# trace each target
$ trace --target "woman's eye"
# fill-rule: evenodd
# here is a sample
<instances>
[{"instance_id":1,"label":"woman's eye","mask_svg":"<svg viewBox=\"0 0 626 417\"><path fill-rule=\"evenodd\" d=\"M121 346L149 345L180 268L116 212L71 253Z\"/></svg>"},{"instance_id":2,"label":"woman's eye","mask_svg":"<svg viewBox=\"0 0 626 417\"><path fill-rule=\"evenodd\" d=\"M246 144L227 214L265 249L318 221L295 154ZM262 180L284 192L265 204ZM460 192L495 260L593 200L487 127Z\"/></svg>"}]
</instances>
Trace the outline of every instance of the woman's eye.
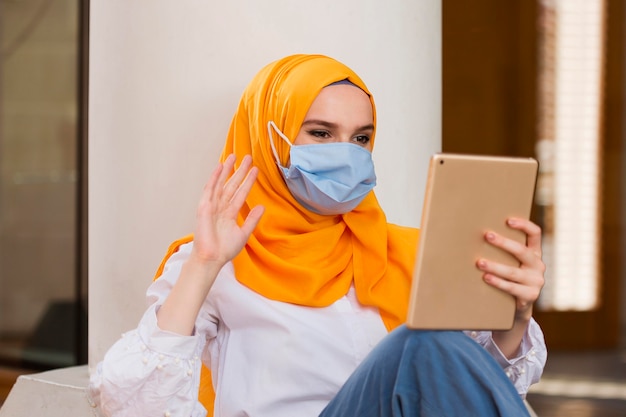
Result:
<instances>
[{"instance_id":1,"label":"woman's eye","mask_svg":"<svg viewBox=\"0 0 626 417\"><path fill-rule=\"evenodd\" d=\"M356 136L353 140L357 142L362 145L366 145L369 143L370 139L370 137L366 135L358 135L360 136Z\"/></svg>"},{"instance_id":2,"label":"woman's eye","mask_svg":"<svg viewBox=\"0 0 626 417\"><path fill-rule=\"evenodd\" d=\"M329 132L321 130L313 130L308 133L311 135L318 138L329 138L330 136Z\"/></svg>"}]
</instances>

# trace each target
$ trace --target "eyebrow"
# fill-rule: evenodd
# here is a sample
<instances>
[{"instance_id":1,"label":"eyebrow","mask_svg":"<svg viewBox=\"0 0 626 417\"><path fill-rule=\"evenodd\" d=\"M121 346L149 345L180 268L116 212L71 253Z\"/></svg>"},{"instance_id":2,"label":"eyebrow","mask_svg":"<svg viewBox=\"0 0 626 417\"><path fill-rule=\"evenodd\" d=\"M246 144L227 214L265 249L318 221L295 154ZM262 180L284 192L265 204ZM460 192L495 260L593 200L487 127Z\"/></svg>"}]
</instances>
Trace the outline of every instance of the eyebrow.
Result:
<instances>
[{"instance_id":1,"label":"eyebrow","mask_svg":"<svg viewBox=\"0 0 626 417\"><path fill-rule=\"evenodd\" d=\"M304 127L308 125L320 125L326 127L330 129L336 128L339 126L335 123L329 121L313 119L308 119L310 120L305 120L302 124L303 128ZM361 131L374 130L375 126L372 124L367 124L356 129L355 131Z\"/></svg>"}]
</instances>

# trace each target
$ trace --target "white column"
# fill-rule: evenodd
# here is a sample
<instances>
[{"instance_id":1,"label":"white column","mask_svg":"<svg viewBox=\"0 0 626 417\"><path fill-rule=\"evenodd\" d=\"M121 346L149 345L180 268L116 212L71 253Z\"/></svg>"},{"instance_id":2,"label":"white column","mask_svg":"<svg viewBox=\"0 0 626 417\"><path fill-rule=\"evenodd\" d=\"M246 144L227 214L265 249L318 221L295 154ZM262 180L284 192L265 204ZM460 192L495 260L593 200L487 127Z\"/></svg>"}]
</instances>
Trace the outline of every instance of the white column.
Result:
<instances>
[{"instance_id":1,"label":"white column","mask_svg":"<svg viewBox=\"0 0 626 417\"><path fill-rule=\"evenodd\" d=\"M255 73L266 63L291 53L322 53L336 58L353 68L366 82L376 98L379 118L375 157L379 182L376 192L391 222L416 226L419 222L428 158L441 147L441 0L400 1L350 0L339 1L250 0L214 1L180 0L92 0L90 30L89 141L89 364L93 368L122 331L134 328L145 308L144 293L170 241L193 231L195 208L203 185L217 160L235 107L243 90Z\"/></svg>"},{"instance_id":2,"label":"white column","mask_svg":"<svg viewBox=\"0 0 626 417\"><path fill-rule=\"evenodd\" d=\"M374 154L379 182L376 192L391 222L416 226L420 220L428 157L441 147L441 0L400 1L354 0L335 1L253 0L212 1L184 0L90 0L89 170L88 175L89 199L89 368L93 368L122 331L134 328L145 307L144 294L169 242L193 230L195 210L202 186L218 158L233 111L244 88L256 72L268 62L292 53L320 53L335 57L358 72L375 96L379 123ZM20 377L0 412L0 416L31 415L45 417L92 415L83 390L88 380L88 367L76 367Z\"/></svg>"}]
</instances>

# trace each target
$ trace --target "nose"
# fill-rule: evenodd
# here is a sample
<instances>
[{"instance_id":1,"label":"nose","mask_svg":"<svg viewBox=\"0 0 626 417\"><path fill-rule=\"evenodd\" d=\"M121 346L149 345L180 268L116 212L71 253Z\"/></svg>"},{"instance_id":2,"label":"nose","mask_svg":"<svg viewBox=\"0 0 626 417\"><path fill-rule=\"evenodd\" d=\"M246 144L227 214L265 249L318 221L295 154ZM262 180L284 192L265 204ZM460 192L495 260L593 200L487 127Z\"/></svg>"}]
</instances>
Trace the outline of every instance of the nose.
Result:
<instances>
[{"instance_id":1,"label":"nose","mask_svg":"<svg viewBox=\"0 0 626 417\"><path fill-rule=\"evenodd\" d=\"M333 138L333 142L336 143L348 143L352 141L352 136L348 134L340 134Z\"/></svg>"}]
</instances>

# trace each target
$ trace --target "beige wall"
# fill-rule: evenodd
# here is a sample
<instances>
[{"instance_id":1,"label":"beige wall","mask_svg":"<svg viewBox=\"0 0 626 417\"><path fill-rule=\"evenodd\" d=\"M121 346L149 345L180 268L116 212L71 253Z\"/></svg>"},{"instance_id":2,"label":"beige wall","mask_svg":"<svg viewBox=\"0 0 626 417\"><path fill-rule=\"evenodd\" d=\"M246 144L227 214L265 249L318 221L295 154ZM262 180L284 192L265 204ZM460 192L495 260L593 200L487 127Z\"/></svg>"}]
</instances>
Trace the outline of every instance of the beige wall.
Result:
<instances>
[{"instance_id":1,"label":"beige wall","mask_svg":"<svg viewBox=\"0 0 626 417\"><path fill-rule=\"evenodd\" d=\"M376 97L379 119L375 157L379 182L376 191L392 222L418 225L428 156L440 148L441 0L391 2L352 0L291 1L287 0L250 1L163 1L92 0L90 30L89 144L89 286L90 366L94 366L122 331L134 327L145 307L144 293L170 241L192 230L196 203L205 180L217 160L233 112L243 88L261 66L284 55L301 52L328 54L348 64L362 76Z\"/></svg>"}]
</instances>

